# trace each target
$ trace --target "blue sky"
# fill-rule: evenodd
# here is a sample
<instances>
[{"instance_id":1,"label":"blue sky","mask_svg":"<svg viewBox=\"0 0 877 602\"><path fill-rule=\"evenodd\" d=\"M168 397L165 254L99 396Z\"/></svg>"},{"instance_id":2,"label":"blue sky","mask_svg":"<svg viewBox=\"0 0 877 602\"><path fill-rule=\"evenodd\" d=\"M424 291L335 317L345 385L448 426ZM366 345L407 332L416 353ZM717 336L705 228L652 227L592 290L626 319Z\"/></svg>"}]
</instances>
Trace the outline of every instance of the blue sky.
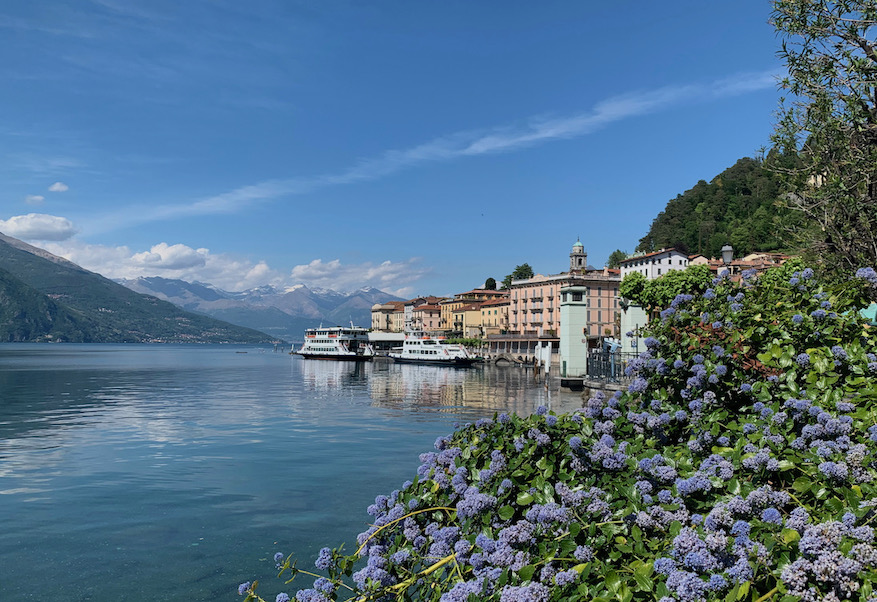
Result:
<instances>
[{"instance_id":1,"label":"blue sky","mask_svg":"<svg viewBox=\"0 0 877 602\"><path fill-rule=\"evenodd\" d=\"M592 265L602 266L615 248L631 252L665 202L768 144L779 95L775 79L782 71L767 0L642 2L520 1L367 2L272 0L149 0L5 0L0 7L0 230L110 277L160 276L208 282L229 290L299 283L345 291L371 285L402 296L451 294L482 285L487 276L499 280L525 261L541 274L565 271L571 246L580 236Z\"/></svg>"}]
</instances>

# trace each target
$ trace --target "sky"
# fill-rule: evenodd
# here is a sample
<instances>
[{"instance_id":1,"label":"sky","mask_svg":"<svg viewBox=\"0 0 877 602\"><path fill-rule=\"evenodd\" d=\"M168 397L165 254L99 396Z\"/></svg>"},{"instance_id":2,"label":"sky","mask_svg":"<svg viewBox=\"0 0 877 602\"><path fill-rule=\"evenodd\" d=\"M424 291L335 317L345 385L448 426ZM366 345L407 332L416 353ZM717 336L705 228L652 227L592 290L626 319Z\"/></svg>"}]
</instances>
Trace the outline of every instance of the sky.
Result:
<instances>
[{"instance_id":1,"label":"sky","mask_svg":"<svg viewBox=\"0 0 877 602\"><path fill-rule=\"evenodd\" d=\"M566 271L572 244L581 239L591 265L601 268L615 248L631 253L668 200L769 145L780 94L776 81L783 73L768 0L642 2L447 0L441 2L305 0L3 0L0 13L0 230L111 278L157 276L204 282L232 292L269 284L280 288L298 284L344 291L372 286L401 297L454 294L503 278L524 262L543 275Z\"/></svg>"}]
</instances>

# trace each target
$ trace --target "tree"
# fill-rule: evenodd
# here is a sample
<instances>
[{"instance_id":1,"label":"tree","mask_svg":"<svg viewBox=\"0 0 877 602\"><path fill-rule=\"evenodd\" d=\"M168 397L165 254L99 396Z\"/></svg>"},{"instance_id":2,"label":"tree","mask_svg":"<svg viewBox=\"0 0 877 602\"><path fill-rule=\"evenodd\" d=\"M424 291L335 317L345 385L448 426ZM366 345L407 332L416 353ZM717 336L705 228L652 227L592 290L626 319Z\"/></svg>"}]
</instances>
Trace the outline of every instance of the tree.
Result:
<instances>
[{"instance_id":1,"label":"tree","mask_svg":"<svg viewBox=\"0 0 877 602\"><path fill-rule=\"evenodd\" d=\"M509 289L513 280L522 280L531 278L534 276L534 272L532 268L529 264L525 263L515 267L514 271L503 279L502 284L502 288Z\"/></svg>"},{"instance_id":2,"label":"tree","mask_svg":"<svg viewBox=\"0 0 877 602\"><path fill-rule=\"evenodd\" d=\"M609 255L606 263L606 267L613 268L620 268L620 262L627 258L629 256L627 252L617 249Z\"/></svg>"},{"instance_id":3,"label":"tree","mask_svg":"<svg viewBox=\"0 0 877 602\"><path fill-rule=\"evenodd\" d=\"M629 273L621 282L619 288L619 294L624 298L650 310L656 310L668 307L673 302L677 295L703 293L710 285L714 277L707 265L692 265L683 270L671 270L664 275L654 280L647 280L645 276L637 272Z\"/></svg>"},{"instance_id":4,"label":"tree","mask_svg":"<svg viewBox=\"0 0 877 602\"><path fill-rule=\"evenodd\" d=\"M818 227L797 229L804 247L813 249L826 267L837 273L877 263L877 43L872 41L877 20L877 4L872 0L774 0L772 22L782 39L781 55L790 73L781 84L792 96L792 101L784 98L773 140L784 153L798 158L795 162L780 168L786 189L785 205L799 212Z\"/></svg>"},{"instance_id":5,"label":"tree","mask_svg":"<svg viewBox=\"0 0 877 602\"><path fill-rule=\"evenodd\" d=\"M485 282L484 287L486 290L496 290L497 286L496 280L494 278L490 277L488 278L487 278Z\"/></svg>"}]
</instances>

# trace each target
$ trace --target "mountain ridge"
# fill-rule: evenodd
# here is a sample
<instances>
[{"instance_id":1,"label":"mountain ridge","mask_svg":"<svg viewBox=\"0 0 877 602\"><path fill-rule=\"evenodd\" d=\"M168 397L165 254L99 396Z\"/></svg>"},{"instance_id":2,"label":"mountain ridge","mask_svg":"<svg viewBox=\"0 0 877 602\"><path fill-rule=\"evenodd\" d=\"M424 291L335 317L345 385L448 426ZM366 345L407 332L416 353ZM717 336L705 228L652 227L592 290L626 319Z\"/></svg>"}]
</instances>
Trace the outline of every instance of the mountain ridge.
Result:
<instances>
[{"instance_id":1,"label":"mountain ridge","mask_svg":"<svg viewBox=\"0 0 877 602\"><path fill-rule=\"evenodd\" d=\"M301 283L286 287L264 285L243 291L229 292L207 283L164 278L158 275L131 279L118 279L118 283L140 293L151 295L185 309L265 332L288 341L302 341L305 329L330 324L354 324L367 327L371 325L371 307L375 304L402 299L373 287L362 287L354 291L345 293L323 288L311 288Z\"/></svg>"},{"instance_id":2,"label":"mountain ridge","mask_svg":"<svg viewBox=\"0 0 877 602\"><path fill-rule=\"evenodd\" d=\"M268 334L183 310L177 306L152 296L142 295L60 257L11 237L0 233L0 342L34 341L131 343L140 342L175 342L268 344L274 341Z\"/></svg>"}]
</instances>

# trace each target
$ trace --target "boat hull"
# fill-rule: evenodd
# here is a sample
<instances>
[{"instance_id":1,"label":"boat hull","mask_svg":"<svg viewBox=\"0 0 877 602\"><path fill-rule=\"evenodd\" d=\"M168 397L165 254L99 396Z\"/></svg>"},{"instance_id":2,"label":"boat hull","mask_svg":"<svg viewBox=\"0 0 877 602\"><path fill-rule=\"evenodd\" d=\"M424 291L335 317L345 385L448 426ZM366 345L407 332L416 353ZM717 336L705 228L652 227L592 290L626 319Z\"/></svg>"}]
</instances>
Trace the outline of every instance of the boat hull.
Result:
<instances>
[{"instance_id":1,"label":"boat hull","mask_svg":"<svg viewBox=\"0 0 877 602\"><path fill-rule=\"evenodd\" d=\"M399 363L426 365L460 367L470 367L479 361L478 358L461 358L439 359L404 358L402 357L392 355L388 356Z\"/></svg>"},{"instance_id":2,"label":"boat hull","mask_svg":"<svg viewBox=\"0 0 877 602\"><path fill-rule=\"evenodd\" d=\"M308 353L304 353L296 352L295 355L298 355L305 359L324 360L349 361L360 362L371 361L373 356L367 355L369 356L352 354L330 354Z\"/></svg>"}]
</instances>

